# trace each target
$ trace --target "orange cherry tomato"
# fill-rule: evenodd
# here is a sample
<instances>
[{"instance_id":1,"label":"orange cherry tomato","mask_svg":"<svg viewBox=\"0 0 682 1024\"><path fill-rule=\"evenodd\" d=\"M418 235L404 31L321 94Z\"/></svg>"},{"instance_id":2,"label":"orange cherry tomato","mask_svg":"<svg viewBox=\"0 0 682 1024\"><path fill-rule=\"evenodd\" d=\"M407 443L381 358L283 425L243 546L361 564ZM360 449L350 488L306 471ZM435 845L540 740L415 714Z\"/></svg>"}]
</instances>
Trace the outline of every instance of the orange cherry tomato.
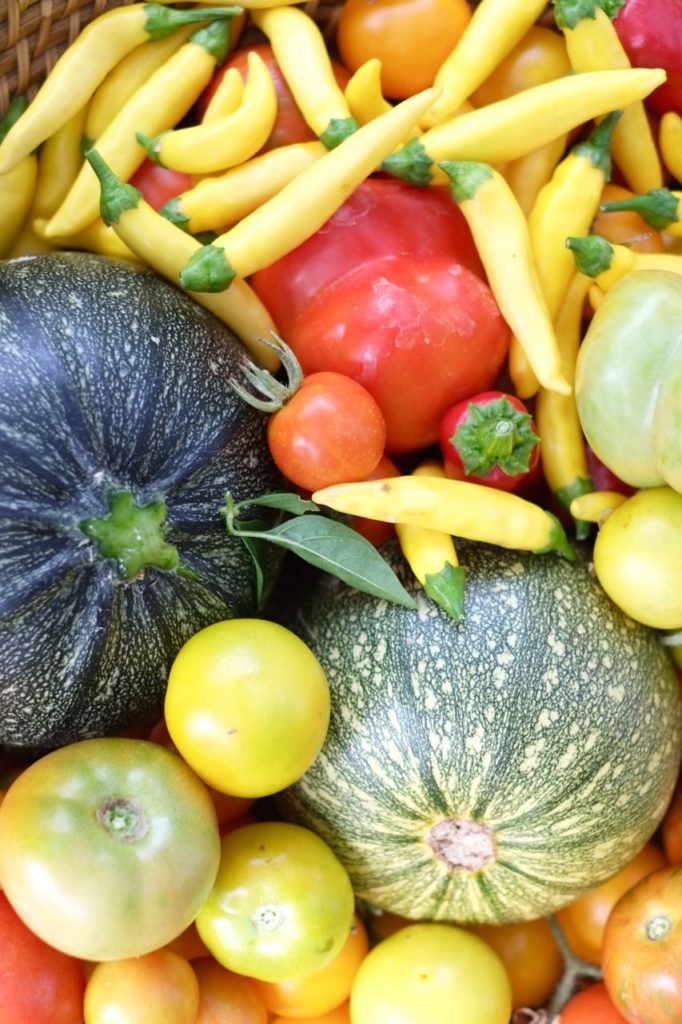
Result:
<instances>
[{"instance_id":1,"label":"orange cherry tomato","mask_svg":"<svg viewBox=\"0 0 682 1024\"><path fill-rule=\"evenodd\" d=\"M644 846L633 859L614 876L603 884L587 893L556 913L556 918L573 952L584 960L596 965L600 965L605 924L619 898L642 879L666 864L665 857L658 847L650 843Z\"/></svg>"},{"instance_id":2,"label":"orange cherry tomato","mask_svg":"<svg viewBox=\"0 0 682 1024\"><path fill-rule=\"evenodd\" d=\"M313 1017L300 1018L300 1017L295 1018L278 1016L271 1019L270 1024L351 1024L349 1003L345 1003L327 1013Z\"/></svg>"},{"instance_id":3,"label":"orange cherry tomato","mask_svg":"<svg viewBox=\"0 0 682 1024\"><path fill-rule=\"evenodd\" d=\"M664 253L664 247L661 235L644 221L638 213L627 211L615 211L610 213L598 212L592 224L592 232L601 235L613 244L624 244L639 252L648 253ZM632 197L633 193L620 185L609 183L603 189L601 203L617 202Z\"/></svg>"},{"instance_id":4,"label":"orange cherry tomato","mask_svg":"<svg viewBox=\"0 0 682 1024\"><path fill-rule=\"evenodd\" d=\"M680 783L667 810L661 826L661 840L668 862L672 865L682 865L682 785Z\"/></svg>"},{"instance_id":5,"label":"orange cherry tomato","mask_svg":"<svg viewBox=\"0 0 682 1024\"><path fill-rule=\"evenodd\" d=\"M352 983L356 973L369 948L367 932L360 918L355 914L346 943L334 959L320 970L302 978L274 983L256 982L259 993L269 1011L289 1017L319 1015L329 1012L349 999Z\"/></svg>"},{"instance_id":6,"label":"orange cherry tomato","mask_svg":"<svg viewBox=\"0 0 682 1024\"><path fill-rule=\"evenodd\" d=\"M527 89L562 77L570 73L571 68L563 36L550 29L536 24L530 30L471 97L473 104L478 107L502 100Z\"/></svg>"},{"instance_id":7,"label":"orange cherry tomato","mask_svg":"<svg viewBox=\"0 0 682 1024\"><path fill-rule=\"evenodd\" d=\"M376 547L378 547L395 536L395 525L358 516L351 518L350 526ZM400 471L393 461L384 455L375 468L365 479L370 480L389 478L401 475Z\"/></svg>"},{"instance_id":8,"label":"orange cherry tomato","mask_svg":"<svg viewBox=\"0 0 682 1024\"><path fill-rule=\"evenodd\" d=\"M381 60L382 88L385 96L395 99L406 98L432 85L437 71L453 49L470 20L471 12L467 0L345 0L338 19L336 41L343 63L353 72L372 57Z\"/></svg>"},{"instance_id":9,"label":"orange cherry tomato","mask_svg":"<svg viewBox=\"0 0 682 1024\"><path fill-rule=\"evenodd\" d=\"M469 928L495 950L507 970L512 988L513 1008L540 1007L548 1001L563 973L563 958L549 926L544 918L520 923L495 926L476 926Z\"/></svg>"},{"instance_id":10,"label":"orange cherry tomato","mask_svg":"<svg viewBox=\"0 0 682 1024\"><path fill-rule=\"evenodd\" d=\"M644 878L620 899L609 916L604 935L602 966L604 982L614 1004L630 1024L676 1024L682 1020L682 872L676 867L665 867Z\"/></svg>"},{"instance_id":11,"label":"orange cherry tomato","mask_svg":"<svg viewBox=\"0 0 682 1024\"><path fill-rule=\"evenodd\" d=\"M129 1024L195 1024L199 1000L199 986L193 970L185 959L170 951L163 949L139 957L103 962L96 966L87 983L84 1000L84 1024L109 1024L113 1021L124 1021Z\"/></svg>"},{"instance_id":12,"label":"orange cherry tomato","mask_svg":"<svg viewBox=\"0 0 682 1024\"><path fill-rule=\"evenodd\" d=\"M603 983L598 983L591 985L572 997L561 1012L560 1019L561 1024L624 1024L625 1020L613 1004Z\"/></svg>"},{"instance_id":13,"label":"orange cherry tomato","mask_svg":"<svg viewBox=\"0 0 682 1024\"><path fill-rule=\"evenodd\" d=\"M195 1024L267 1024L268 1013L252 979L231 972L209 956L192 963L199 987L199 1006Z\"/></svg>"}]
</instances>

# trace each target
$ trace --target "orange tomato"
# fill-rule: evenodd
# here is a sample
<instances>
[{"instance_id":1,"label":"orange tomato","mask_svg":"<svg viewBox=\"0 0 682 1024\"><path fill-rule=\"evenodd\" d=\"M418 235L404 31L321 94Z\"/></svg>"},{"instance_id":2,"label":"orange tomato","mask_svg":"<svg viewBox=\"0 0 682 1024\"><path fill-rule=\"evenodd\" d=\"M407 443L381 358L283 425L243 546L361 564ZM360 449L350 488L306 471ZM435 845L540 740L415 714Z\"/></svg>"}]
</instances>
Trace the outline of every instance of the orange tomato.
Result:
<instances>
[{"instance_id":1,"label":"orange tomato","mask_svg":"<svg viewBox=\"0 0 682 1024\"><path fill-rule=\"evenodd\" d=\"M337 46L343 62L353 72L372 57L381 60L382 88L385 96L395 99L406 98L432 85L436 72L459 40L472 15L467 0L345 0L337 24Z\"/></svg>"},{"instance_id":2,"label":"orange tomato","mask_svg":"<svg viewBox=\"0 0 682 1024\"><path fill-rule=\"evenodd\" d=\"M539 1007L547 1002L563 973L563 958L549 926L544 918L520 923L495 926L474 926L469 928L495 950L507 970L512 988L513 1008L530 1007Z\"/></svg>"},{"instance_id":3,"label":"orange tomato","mask_svg":"<svg viewBox=\"0 0 682 1024\"><path fill-rule=\"evenodd\" d=\"M667 859L671 865L682 865L682 785L679 785L668 808L661 826L661 839Z\"/></svg>"},{"instance_id":4,"label":"orange tomato","mask_svg":"<svg viewBox=\"0 0 682 1024\"><path fill-rule=\"evenodd\" d=\"M562 1011L560 1017L561 1024L624 1024L625 1020L613 1004L603 983L597 983L589 986L571 998Z\"/></svg>"},{"instance_id":5,"label":"orange tomato","mask_svg":"<svg viewBox=\"0 0 682 1024\"><path fill-rule=\"evenodd\" d=\"M348 1000L355 975L368 950L368 938L366 930L360 918L356 914L346 943L337 956L321 970L298 979L274 983L256 981L256 988L269 1011L291 1017L302 1016L307 1018L327 1013Z\"/></svg>"},{"instance_id":6,"label":"orange tomato","mask_svg":"<svg viewBox=\"0 0 682 1024\"><path fill-rule=\"evenodd\" d=\"M640 880L665 865L665 857L658 847L650 843L645 845L631 861L614 876L600 886L587 893L556 913L556 918L573 952L583 959L596 965L600 964L605 924L618 899Z\"/></svg>"},{"instance_id":7,"label":"orange tomato","mask_svg":"<svg viewBox=\"0 0 682 1024\"><path fill-rule=\"evenodd\" d=\"M351 1024L350 1010L347 1002L327 1013L313 1017L300 1018L295 1018L278 1016L271 1019L270 1024Z\"/></svg>"},{"instance_id":8,"label":"orange tomato","mask_svg":"<svg viewBox=\"0 0 682 1024\"><path fill-rule=\"evenodd\" d=\"M537 25L532 27L529 31L482 85L475 91L471 98L476 107L483 106L501 100L535 86L566 76L571 70L563 36L550 29Z\"/></svg>"},{"instance_id":9,"label":"orange tomato","mask_svg":"<svg viewBox=\"0 0 682 1024\"><path fill-rule=\"evenodd\" d=\"M233 973L225 968L210 956L193 962L193 967L199 986L199 1007L194 1024L267 1024L268 1013L252 979Z\"/></svg>"},{"instance_id":10,"label":"orange tomato","mask_svg":"<svg viewBox=\"0 0 682 1024\"><path fill-rule=\"evenodd\" d=\"M678 1024L682 1019L682 871L677 867L665 867L644 878L620 899L609 916L604 935L602 966L604 981L609 994L617 1008L631 1024Z\"/></svg>"},{"instance_id":11,"label":"orange tomato","mask_svg":"<svg viewBox=\"0 0 682 1024\"><path fill-rule=\"evenodd\" d=\"M102 962L95 967L87 982L84 999L84 1017L87 1024L108 1024L112 1021L124 1021L129 1024L195 1024L199 998L199 988L193 969L185 959L170 951L162 949L139 957Z\"/></svg>"},{"instance_id":12,"label":"orange tomato","mask_svg":"<svg viewBox=\"0 0 682 1024\"><path fill-rule=\"evenodd\" d=\"M664 247L660 233L651 228L636 212L615 211L608 213L598 212L592 224L592 233L599 234L615 244L626 244L636 251L648 253L663 253ZM610 183L605 186L600 202L605 203L618 201L632 197L633 193L624 187Z\"/></svg>"},{"instance_id":13,"label":"orange tomato","mask_svg":"<svg viewBox=\"0 0 682 1024\"><path fill-rule=\"evenodd\" d=\"M211 955L199 936L195 923L191 923L189 927L173 940L167 944L164 948L171 951L188 960L193 960Z\"/></svg>"}]
</instances>

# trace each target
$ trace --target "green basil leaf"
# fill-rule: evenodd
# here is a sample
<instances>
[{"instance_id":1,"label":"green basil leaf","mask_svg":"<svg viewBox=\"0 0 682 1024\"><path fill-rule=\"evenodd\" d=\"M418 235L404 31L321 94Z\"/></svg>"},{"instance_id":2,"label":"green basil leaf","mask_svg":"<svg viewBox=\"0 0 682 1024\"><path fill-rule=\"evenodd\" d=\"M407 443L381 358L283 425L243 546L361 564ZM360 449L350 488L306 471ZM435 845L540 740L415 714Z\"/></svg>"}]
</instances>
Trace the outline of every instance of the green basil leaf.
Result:
<instances>
[{"instance_id":1,"label":"green basil leaf","mask_svg":"<svg viewBox=\"0 0 682 1024\"><path fill-rule=\"evenodd\" d=\"M314 502L300 498L297 494L289 492L275 492L239 502L235 506L235 510L238 514L239 509L246 506L259 505L288 512L294 515L298 515L308 512L319 512L319 507Z\"/></svg>"},{"instance_id":2,"label":"green basil leaf","mask_svg":"<svg viewBox=\"0 0 682 1024\"><path fill-rule=\"evenodd\" d=\"M267 545L265 541L257 537L242 536L241 538L253 561L255 573L255 601L258 608L262 605L264 592L264 569L267 557Z\"/></svg>"}]
</instances>

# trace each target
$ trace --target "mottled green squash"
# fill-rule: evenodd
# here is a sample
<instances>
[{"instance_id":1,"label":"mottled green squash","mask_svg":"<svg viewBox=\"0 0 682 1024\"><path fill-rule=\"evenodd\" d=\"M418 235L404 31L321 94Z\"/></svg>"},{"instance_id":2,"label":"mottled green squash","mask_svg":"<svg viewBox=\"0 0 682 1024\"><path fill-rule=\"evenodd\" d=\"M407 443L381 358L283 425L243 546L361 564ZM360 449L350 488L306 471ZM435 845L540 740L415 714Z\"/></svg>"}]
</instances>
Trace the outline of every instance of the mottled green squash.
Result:
<instances>
[{"instance_id":1,"label":"mottled green squash","mask_svg":"<svg viewBox=\"0 0 682 1024\"><path fill-rule=\"evenodd\" d=\"M466 618L457 626L411 580L395 548L383 549L419 605L417 611L373 600L323 575L302 587L290 625L308 642L328 674L332 695L332 721L323 751L306 775L281 797L284 815L312 828L326 839L346 866L358 895L379 907L412 918L494 923L534 918L555 910L617 871L653 833L664 812L677 776L682 743L682 710L675 669L655 633L628 620L604 594L584 557L573 565L566 560L462 543L459 550L466 574Z\"/></svg>"}]
</instances>

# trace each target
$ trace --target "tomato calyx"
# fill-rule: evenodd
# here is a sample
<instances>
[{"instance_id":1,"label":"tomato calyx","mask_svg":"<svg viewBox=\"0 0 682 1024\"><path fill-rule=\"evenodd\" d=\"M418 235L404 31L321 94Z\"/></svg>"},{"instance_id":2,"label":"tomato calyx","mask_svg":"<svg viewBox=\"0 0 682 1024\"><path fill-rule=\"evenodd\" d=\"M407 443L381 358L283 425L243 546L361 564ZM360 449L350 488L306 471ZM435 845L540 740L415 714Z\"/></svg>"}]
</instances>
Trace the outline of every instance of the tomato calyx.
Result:
<instances>
[{"instance_id":1,"label":"tomato calyx","mask_svg":"<svg viewBox=\"0 0 682 1024\"><path fill-rule=\"evenodd\" d=\"M149 830L150 826L149 819L140 805L134 800L124 797L114 797L104 801L97 809L96 814L97 821L112 838L124 842L134 842L144 837Z\"/></svg>"},{"instance_id":2,"label":"tomato calyx","mask_svg":"<svg viewBox=\"0 0 682 1024\"><path fill-rule=\"evenodd\" d=\"M278 336L273 333L274 341L264 338L258 339L279 355L286 378L286 383L279 380L267 370L258 366L251 360L245 360L241 367L242 377L263 397L260 397L247 389L234 378L228 382L233 391L246 403L263 412L274 413L282 409L286 403L300 388L303 381L303 372L300 364L292 349Z\"/></svg>"},{"instance_id":3,"label":"tomato calyx","mask_svg":"<svg viewBox=\"0 0 682 1024\"><path fill-rule=\"evenodd\" d=\"M539 443L539 438L532 428L532 418L529 413L517 410L505 396L480 403L469 401L465 416L449 440L459 455L466 475L484 476L496 466L509 476L529 472L532 451Z\"/></svg>"}]
</instances>

